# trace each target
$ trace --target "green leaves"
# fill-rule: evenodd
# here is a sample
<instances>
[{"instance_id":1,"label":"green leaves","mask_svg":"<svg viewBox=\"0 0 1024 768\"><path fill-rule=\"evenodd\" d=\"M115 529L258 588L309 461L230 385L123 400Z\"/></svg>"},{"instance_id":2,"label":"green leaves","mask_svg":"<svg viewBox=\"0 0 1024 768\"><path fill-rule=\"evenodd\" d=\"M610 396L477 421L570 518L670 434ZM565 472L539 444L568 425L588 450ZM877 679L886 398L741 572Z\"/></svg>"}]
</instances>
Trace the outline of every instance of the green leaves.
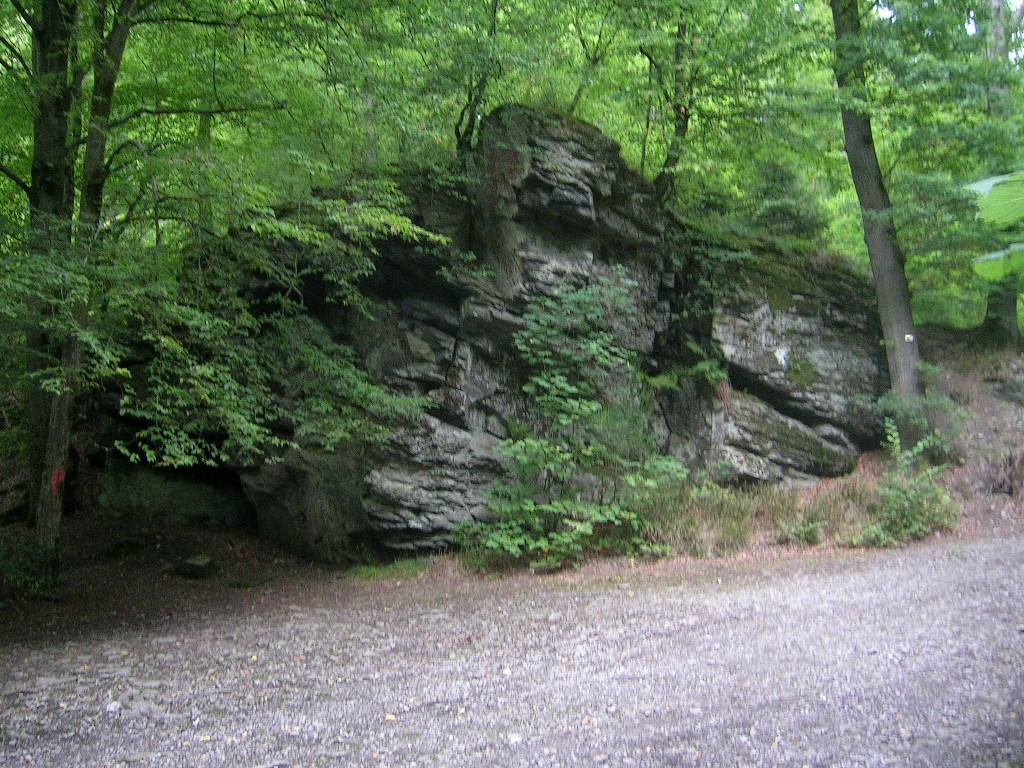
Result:
<instances>
[{"instance_id":1,"label":"green leaves","mask_svg":"<svg viewBox=\"0 0 1024 768\"><path fill-rule=\"evenodd\" d=\"M896 422L886 418L886 447L896 465L884 474L878 488L879 500L872 511L876 521L862 532L859 544L883 547L895 546L921 539L935 531L951 528L958 516L957 508L939 481L945 466L921 466L927 459L928 454L936 447L938 438L933 435L927 436L909 449L902 447Z\"/></svg>"},{"instance_id":2,"label":"green leaves","mask_svg":"<svg viewBox=\"0 0 1024 768\"><path fill-rule=\"evenodd\" d=\"M980 276L991 282L997 282L1007 277L1015 275L1024 275L1024 244L1018 243L1004 249L974 259L974 270Z\"/></svg>"},{"instance_id":3,"label":"green leaves","mask_svg":"<svg viewBox=\"0 0 1024 768\"><path fill-rule=\"evenodd\" d=\"M1024 171L992 177L967 185L967 189L977 195L977 205L980 219L994 227L1000 229L1003 242L1020 238L1022 225L1024 221ZM974 271L984 279L995 283L1006 278L1024 274L1024 242L1009 242L1006 247L986 253L973 259Z\"/></svg>"},{"instance_id":4,"label":"green leaves","mask_svg":"<svg viewBox=\"0 0 1024 768\"><path fill-rule=\"evenodd\" d=\"M486 567L511 562L527 561L532 568L553 569L578 563L587 553L648 551L639 504L648 502L664 478L684 471L675 460L657 456L651 435L651 405L635 366L635 353L625 347L616 335L623 318L635 312L632 283L621 268L556 296L536 297L524 315L525 327L514 336L515 346L530 370L523 389L539 417L531 430L520 430L498 447L511 476L490 488L490 504L497 520L465 527L457 533L467 557Z\"/></svg>"}]
</instances>

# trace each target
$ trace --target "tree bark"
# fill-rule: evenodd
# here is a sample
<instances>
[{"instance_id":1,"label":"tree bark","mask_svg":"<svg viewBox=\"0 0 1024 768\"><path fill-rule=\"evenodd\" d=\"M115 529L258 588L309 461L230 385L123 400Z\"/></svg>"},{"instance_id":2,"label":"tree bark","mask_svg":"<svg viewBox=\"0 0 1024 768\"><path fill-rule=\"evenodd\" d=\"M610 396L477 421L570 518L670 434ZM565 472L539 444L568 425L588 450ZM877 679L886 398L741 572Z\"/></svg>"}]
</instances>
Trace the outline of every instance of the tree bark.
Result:
<instances>
[{"instance_id":1,"label":"tree bark","mask_svg":"<svg viewBox=\"0 0 1024 768\"><path fill-rule=\"evenodd\" d=\"M455 127L456 149L457 156L465 162L471 151L478 126L479 112L486 98L488 87L492 76L495 72L494 49L498 31L499 0L491 0L487 20L487 33L488 59L478 73L470 73L467 83L466 101L460 113Z\"/></svg>"},{"instance_id":2,"label":"tree bark","mask_svg":"<svg viewBox=\"0 0 1024 768\"><path fill-rule=\"evenodd\" d=\"M918 371L919 354L916 333L911 315L910 294L902 255L892 217L891 205L875 147L870 116L858 100L866 91L866 79L860 51L861 29L858 0L830 0L836 40L835 74L842 101L842 122L844 133L844 146L861 210L865 240L872 269L892 390L901 401L908 402L921 395Z\"/></svg>"},{"instance_id":3,"label":"tree bark","mask_svg":"<svg viewBox=\"0 0 1024 768\"><path fill-rule=\"evenodd\" d=\"M38 16L31 18L33 75L36 86L36 114L33 126L33 157L29 190L31 249L53 261L66 258L70 244L75 199L74 176L74 153L69 140L74 92L72 78L72 41L77 3L58 0L41 0ZM53 505L44 491L57 470L65 471L62 458L57 466L49 442L54 397L42 387L39 377L34 377L28 397L28 455L30 472L29 495L30 512L37 529L37 542L49 556L55 556L57 542L54 534ZM27 340L30 351L30 373L40 374L62 355L44 328L45 319L53 310L39 299L31 312L40 319L38 325L28 330Z\"/></svg>"},{"instance_id":4,"label":"tree bark","mask_svg":"<svg viewBox=\"0 0 1024 768\"><path fill-rule=\"evenodd\" d=\"M43 575L46 580L54 581L58 575L60 564L59 536L68 472L67 468L74 403L74 387L69 383L61 391L50 396L46 439L44 450L44 476L37 490L38 496L36 511L36 542L44 558L46 571ZM81 344L76 338L65 342L61 362L64 370L73 371L79 365L81 356Z\"/></svg>"},{"instance_id":5,"label":"tree bark","mask_svg":"<svg viewBox=\"0 0 1024 768\"><path fill-rule=\"evenodd\" d=\"M674 40L670 84L661 83L668 107L672 114L672 133L661 170L655 180L655 189L661 200L667 201L675 191L678 166L682 158L692 116L693 98L693 82L696 76L689 68L697 66L691 61L693 54L688 35L688 4L683 3L679 6Z\"/></svg>"},{"instance_id":6,"label":"tree bark","mask_svg":"<svg viewBox=\"0 0 1024 768\"><path fill-rule=\"evenodd\" d=\"M106 162L108 133L115 87L137 4L136 0L125 0L111 13L105 0L98 0L91 10L93 25L92 88L85 134L80 197L76 208L75 160L81 132L82 83L87 70L81 68L76 43L78 6L75 0L42 0L37 16L30 19L37 112L34 124L32 174L28 192L33 251L50 261L56 271L68 260L89 258L100 227L107 174ZM83 353L77 326L58 333L45 330L46 319L61 311L69 313L73 325L85 322L84 302L61 308L41 300L31 309L40 322L27 336L37 374L51 366L59 366L62 380L54 393L34 380L29 398L30 511L36 528L36 542L48 563L48 575L55 578L59 565L59 532L64 502L77 375Z\"/></svg>"}]
</instances>

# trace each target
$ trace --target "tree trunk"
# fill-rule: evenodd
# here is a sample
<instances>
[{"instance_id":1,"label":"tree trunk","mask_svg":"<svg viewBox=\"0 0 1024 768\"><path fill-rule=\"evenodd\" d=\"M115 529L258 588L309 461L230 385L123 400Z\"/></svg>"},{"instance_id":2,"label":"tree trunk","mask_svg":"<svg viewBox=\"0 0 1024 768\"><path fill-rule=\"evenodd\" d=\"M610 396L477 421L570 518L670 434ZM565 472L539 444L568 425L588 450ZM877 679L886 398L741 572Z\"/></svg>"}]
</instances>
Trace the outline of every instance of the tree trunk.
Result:
<instances>
[{"instance_id":1,"label":"tree trunk","mask_svg":"<svg viewBox=\"0 0 1024 768\"><path fill-rule=\"evenodd\" d=\"M467 84L466 102L463 106L455 127L456 149L457 156L464 162L470 155L478 126L479 112L484 103L491 78L495 73L496 65L494 59L498 29L499 0L490 0L487 23L488 57L480 73L470 74Z\"/></svg>"},{"instance_id":2,"label":"tree trunk","mask_svg":"<svg viewBox=\"0 0 1024 768\"><path fill-rule=\"evenodd\" d=\"M892 216L891 205L875 149L870 118L865 107L844 106L841 110L845 149L862 214L864 236L872 269L892 389L901 401L908 402L921 395L917 368L919 360L917 338L911 314L909 289ZM836 47L835 71L837 83L844 105L854 105L864 95L866 80L860 53L861 30L858 0L830 0L835 29Z\"/></svg>"},{"instance_id":3,"label":"tree trunk","mask_svg":"<svg viewBox=\"0 0 1024 768\"><path fill-rule=\"evenodd\" d=\"M64 502L74 401L74 386L69 382L61 391L50 396L50 408L45 445L44 466L47 474L38 490L38 500L36 510L36 542L44 558L46 571L43 575L46 580L53 582L58 574L60 561L59 534ZM65 371L74 371L80 363L81 345L77 338L65 342L61 363Z\"/></svg>"},{"instance_id":4,"label":"tree trunk","mask_svg":"<svg viewBox=\"0 0 1024 768\"><path fill-rule=\"evenodd\" d=\"M692 90L694 74L687 69L695 65L688 59L692 58L692 51L688 37L688 5L684 3L679 7L673 50L671 82L666 93L668 106L672 114L672 133L661 170L654 182L656 192L662 201L670 199L675 190L679 164L682 158L691 120L693 100Z\"/></svg>"},{"instance_id":5,"label":"tree trunk","mask_svg":"<svg viewBox=\"0 0 1024 768\"><path fill-rule=\"evenodd\" d=\"M1010 65L1010 48L1012 40L1024 18L1024 2L1018 2L1012 9L1008 7L1005 0L989 0L989 12L988 27L986 31L988 61L1005 66ZM1010 88L1008 82L1002 81L988 87L989 93L989 112L993 117L1010 118L1012 104Z\"/></svg>"},{"instance_id":6,"label":"tree trunk","mask_svg":"<svg viewBox=\"0 0 1024 768\"><path fill-rule=\"evenodd\" d=\"M74 208L74 155L69 138L74 91L71 83L73 27L77 4L58 0L43 0L32 27L33 74L36 82L36 114L33 127L33 157L29 195L31 249L55 261L67 257L71 242L71 231ZM52 505L46 491L52 478L64 470L64 459L55 459L50 441L51 421L55 413L54 398L36 377L32 382L28 398L28 454L30 474L29 491L30 513L37 528L37 541L45 552L55 556L57 543L52 518ZM62 354L44 328L45 319L53 310L40 299L31 309L40 324L26 332L30 353L30 372L39 373L55 363Z\"/></svg>"},{"instance_id":7,"label":"tree trunk","mask_svg":"<svg viewBox=\"0 0 1024 768\"><path fill-rule=\"evenodd\" d=\"M127 41L138 6L137 0L123 0L116 11L109 10L106 0L98 0L91 7L94 40L91 66L86 68L79 59L76 36L81 32L77 0L40 0L36 17L26 17L32 32L32 57L36 94L36 114L33 130L33 157L29 195L31 248L59 273L67 262L89 258L100 230L107 171L107 142L114 92ZM45 389L37 376L29 397L30 510L36 527L36 542L48 562L49 576L55 577L59 566L59 531L62 514L77 381L83 346L78 334L86 320L85 300L78 296L74 305L61 307L40 298L31 309L39 324L27 334L35 373L54 367L59 369L57 391ZM55 332L46 328L46 320L59 312L71 315L72 327ZM76 146L84 146L76 228ZM91 97L87 111L83 111L82 86L88 73L92 74ZM83 120L86 126L84 142L80 142Z\"/></svg>"}]
</instances>

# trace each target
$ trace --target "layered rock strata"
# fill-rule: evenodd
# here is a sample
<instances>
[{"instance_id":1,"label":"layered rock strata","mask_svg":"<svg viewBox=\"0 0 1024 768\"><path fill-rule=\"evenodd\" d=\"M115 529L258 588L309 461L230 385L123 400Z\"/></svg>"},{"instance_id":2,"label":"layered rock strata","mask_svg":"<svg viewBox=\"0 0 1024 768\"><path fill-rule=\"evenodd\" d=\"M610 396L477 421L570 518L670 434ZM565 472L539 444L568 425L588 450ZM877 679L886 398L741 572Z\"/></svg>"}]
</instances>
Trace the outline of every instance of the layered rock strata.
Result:
<instances>
[{"instance_id":1,"label":"layered rock strata","mask_svg":"<svg viewBox=\"0 0 1024 768\"><path fill-rule=\"evenodd\" d=\"M466 201L434 195L420 203L419 219L476 253L476 264L466 275L440 270L436 257L410 248L385 247L377 277L366 289L378 298L376 318L323 317L324 325L350 340L372 374L395 391L428 397L433 406L418 422L396 431L386 445L370 453L294 451L281 462L246 474L242 481L263 531L294 549L336 561L363 539L398 550L447 546L458 522L488 517L486 488L502 471L496 448L511 421L529 421L529 409L521 394L522 372L511 343L532 296L557 296L566 286L583 284L620 267L635 284L636 314L621 320L620 336L654 372L678 369L682 358L672 340L705 333L698 343L717 350L729 373L729 383L712 390L682 376L677 386L660 394L656 430L664 450L692 464L714 464L736 479L766 481L840 475L854 467L859 448L877 437L877 427L861 402L878 394L885 378L868 282L836 267L813 268L793 257L769 253L739 261L736 272L708 306L678 311L688 298L680 292L696 256L678 251L685 239L665 236L670 226L649 184L626 166L615 143L592 126L521 107L505 107L485 119L477 152L478 182ZM700 315L700 324L681 320Z\"/></svg>"}]
</instances>

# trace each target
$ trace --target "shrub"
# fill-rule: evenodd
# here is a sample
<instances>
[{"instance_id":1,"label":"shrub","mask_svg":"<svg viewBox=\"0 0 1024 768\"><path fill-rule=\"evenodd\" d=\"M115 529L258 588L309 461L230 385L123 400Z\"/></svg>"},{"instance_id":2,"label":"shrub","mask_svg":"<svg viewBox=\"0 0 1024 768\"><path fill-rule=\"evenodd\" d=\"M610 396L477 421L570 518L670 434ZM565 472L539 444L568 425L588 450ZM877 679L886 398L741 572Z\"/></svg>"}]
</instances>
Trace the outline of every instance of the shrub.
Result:
<instances>
[{"instance_id":1,"label":"shrub","mask_svg":"<svg viewBox=\"0 0 1024 768\"><path fill-rule=\"evenodd\" d=\"M539 297L527 309L524 328L513 336L516 348L529 371L523 390L538 417L535 423L518 427L498 449L507 462L508 478L491 486L489 504L495 520L462 526L455 533L466 565L482 570L526 564L533 568L552 569L578 564L588 553L649 553L656 550L646 539L641 510L660 486L684 471L674 460L657 457L651 424L651 402L635 363L635 354L620 343L613 330L619 319L635 312L632 293L635 286L620 269L612 275L569 290L557 298Z\"/></svg>"},{"instance_id":2,"label":"shrub","mask_svg":"<svg viewBox=\"0 0 1024 768\"><path fill-rule=\"evenodd\" d=\"M792 524L783 524L781 528L782 532L780 537L781 543L796 543L808 546L815 546L821 543L823 538L823 531L826 521L820 509L813 507L805 508L799 520Z\"/></svg>"},{"instance_id":3,"label":"shrub","mask_svg":"<svg viewBox=\"0 0 1024 768\"><path fill-rule=\"evenodd\" d=\"M903 449L897 425L892 419L886 419L886 446L893 460L893 468L884 474L877 488L878 500L871 512L875 521L864 529L859 540L861 544L880 547L895 546L923 538L933 532L950 528L958 517L955 505L938 480L946 467L939 465L922 467L922 460L934 447L935 436L930 435L917 442L911 449Z\"/></svg>"},{"instance_id":4,"label":"shrub","mask_svg":"<svg viewBox=\"0 0 1024 768\"><path fill-rule=\"evenodd\" d=\"M953 459L957 452L954 443L961 432L965 416L963 410L958 408L950 397L938 390L937 385L942 371L940 367L924 363L918 363L918 373L926 390L924 395L909 399L903 398L890 391L877 400L877 410L883 419L892 420L905 435L926 436L927 443L922 452L936 463L947 462Z\"/></svg>"}]
</instances>

